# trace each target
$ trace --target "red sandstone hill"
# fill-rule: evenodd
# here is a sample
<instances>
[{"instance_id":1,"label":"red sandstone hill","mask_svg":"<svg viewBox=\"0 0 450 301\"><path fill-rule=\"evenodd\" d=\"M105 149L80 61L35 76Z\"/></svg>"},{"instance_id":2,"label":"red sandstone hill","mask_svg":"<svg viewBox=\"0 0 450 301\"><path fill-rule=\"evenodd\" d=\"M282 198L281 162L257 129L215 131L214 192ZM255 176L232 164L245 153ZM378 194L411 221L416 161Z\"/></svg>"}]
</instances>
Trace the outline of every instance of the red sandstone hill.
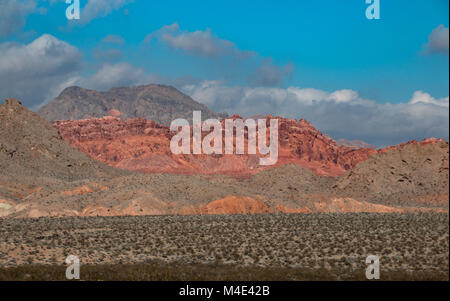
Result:
<instances>
[{"instance_id":1,"label":"red sandstone hill","mask_svg":"<svg viewBox=\"0 0 450 301\"><path fill-rule=\"evenodd\" d=\"M365 148L355 149L344 146L340 146L331 138L323 134L304 119L299 120L268 116L266 118L267 125L271 124L269 120L274 118L279 120L279 151L278 162L272 166L259 166L259 155L173 155L170 150L170 141L175 132L171 132L169 127L141 118L130 119L126 121L110 116L109 117L86 119L74 121L57 121L53 123L60 133L64 140L93 158L118 168L146 172L162 172L186 174L227 174L241 176L253 174L260 170L280 166L286 164L295 164L299 166L308 168L319 175L339 176L378 151L372 148ZM236 115L231 118L242 118Z\"/></svg>"}]
</instances>

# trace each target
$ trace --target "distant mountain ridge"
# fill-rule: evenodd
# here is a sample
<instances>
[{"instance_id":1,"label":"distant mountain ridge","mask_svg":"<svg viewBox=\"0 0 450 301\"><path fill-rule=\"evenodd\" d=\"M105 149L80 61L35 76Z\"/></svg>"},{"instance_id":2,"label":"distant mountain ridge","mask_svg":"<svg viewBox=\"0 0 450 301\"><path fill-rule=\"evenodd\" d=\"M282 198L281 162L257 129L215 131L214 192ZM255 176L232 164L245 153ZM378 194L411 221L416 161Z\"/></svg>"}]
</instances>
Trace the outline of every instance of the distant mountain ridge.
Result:
<instances>
[{"instance_id":1,"label":"distant mountain ridge","mask_svg":"<svg viewBox=\"0 0 450 301\"><path fill-rule=\"evenodd\" d=\"M76 86L69 87L63 90L60 95L38 110L41 117L49 121L62 120L76 120L90 118L100 118L106 116L113 116L125 120L139 117L154 121L161 124L170 125L171 121L177 118L184 118L191 122L192 118L192 111L197 110L202 111L203 118L222 118L227 117L226 113L216 113L212 111L204 105L195 101L172 86L151 84L149 85L113 88L106 92L86 89Z\"/></svg>"},{"instance_id":2,"label":"distant mountain ridge","mask_svg":"<svg viewBox=\"0 0 450 301\"><path fill-rule=\"evenodd\" d=\"M355 140L339 139L340 140L336 140L337 145L349 147L353 149L366 148L375 148L374 146L363 141L359 140Z\"/></svg>"}]
</instances>

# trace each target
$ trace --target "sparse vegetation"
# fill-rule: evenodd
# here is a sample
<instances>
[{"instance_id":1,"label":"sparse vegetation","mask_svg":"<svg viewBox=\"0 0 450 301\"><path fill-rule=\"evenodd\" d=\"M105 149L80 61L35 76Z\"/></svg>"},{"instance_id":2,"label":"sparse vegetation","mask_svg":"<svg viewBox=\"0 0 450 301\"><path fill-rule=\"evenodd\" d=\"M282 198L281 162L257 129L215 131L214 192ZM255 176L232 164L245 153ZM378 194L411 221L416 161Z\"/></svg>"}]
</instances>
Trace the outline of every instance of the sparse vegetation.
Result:
<instances>
[{"instance_id":1,"label":"sparse vegetation","mask_svg":"<svg viewBox=\"0 0 450 301\"><path fill-rule=\"evenodd\" d=\"M261 280L365 280L365 258L369 255L380 256L382 280L449 280L449 215L436 213L380 214L359 214L290 214L256 215L108 217L85 217L25 219L0 219L0 279L31 280L64 280L64 260L69 254L79 256L82 264L82 279L89 280Z\"/></svg>"}]
</instances>

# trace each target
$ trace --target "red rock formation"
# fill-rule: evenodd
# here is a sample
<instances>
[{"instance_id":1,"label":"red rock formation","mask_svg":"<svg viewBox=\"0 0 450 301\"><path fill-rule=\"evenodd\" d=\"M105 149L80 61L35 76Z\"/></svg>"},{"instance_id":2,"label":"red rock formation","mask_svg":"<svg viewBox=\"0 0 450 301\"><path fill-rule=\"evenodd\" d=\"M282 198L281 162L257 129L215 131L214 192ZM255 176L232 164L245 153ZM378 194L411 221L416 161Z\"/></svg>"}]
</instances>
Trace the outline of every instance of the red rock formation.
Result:
<instances>
[{"instance_id":1,"label":"red rock formation","mask_svg":"<svg viewBox=\"0 0 450 301\"><path fill-rule=\"evenodd\" d=\"M371 148L354 149L344 146L340 146L332 139L315 128L307 121L303 119L299 120L270 116L266 117L267 131L269 130L270 119L279 119L279 151L278 162L271 166L259 166L259 160L260 154L252 155L173 155L170 149L170 141L175 132L171 132L168 127L142 118L131 119L124 122L117 118L108 115L108 117L88 119L73 121L57 121L53 123L68 143L86 153L93 158L118 168L146 172L164 172L186 174L227 174L239 177L245 177L264 169L275 167L286 164L294 164L308 168L319 175L339 176L378 151ZM420 143L432 143L436 140L430 139ZM245 145L247 145L247 132L245 132ZM241 118L235 114L232 119ZM209 133L203 132L203 137ZM388 148L378 152L385 152Z\"/></svg>"}]
</instances>

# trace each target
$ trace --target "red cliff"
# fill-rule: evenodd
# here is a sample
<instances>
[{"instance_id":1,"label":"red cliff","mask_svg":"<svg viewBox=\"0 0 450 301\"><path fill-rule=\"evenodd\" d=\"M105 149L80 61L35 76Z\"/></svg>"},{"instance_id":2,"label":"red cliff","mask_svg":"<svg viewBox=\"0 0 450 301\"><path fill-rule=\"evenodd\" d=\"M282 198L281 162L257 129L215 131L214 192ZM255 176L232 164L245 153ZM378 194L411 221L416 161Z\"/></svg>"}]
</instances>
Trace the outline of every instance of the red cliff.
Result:
<instances>
[{"instance_id":1,"label":"red cliff","mask_svg":"<svg viewBox=\"0 0 450 301\"><path fill-rule=\"evenodd\" d=\"M278 162L272 166L260 166L258 158L262 155L173 155L170 149L170 141L175 132L171 132L167 126L158 124L150 120L139 118L123 121L115 117L109 117L87 119L72 121L57 121L53 123L67 142L95 159L121 169L134 170L145 172L163 172L187 174L228 174L236 176L248 176L260 170L291 163L308 168L319 175L338 176L378 151L368 148L354 149L344 146L338 146L334 140L323 134L304 119L299 120L268 116L266 119L269 126L269 119L279 119L279 151ZM233 115L232 119L241 118ZM247 133L245 133L246 144L247 146ZM203 132L203 137L208 133Z\"/></svg>"}]
</instances>

